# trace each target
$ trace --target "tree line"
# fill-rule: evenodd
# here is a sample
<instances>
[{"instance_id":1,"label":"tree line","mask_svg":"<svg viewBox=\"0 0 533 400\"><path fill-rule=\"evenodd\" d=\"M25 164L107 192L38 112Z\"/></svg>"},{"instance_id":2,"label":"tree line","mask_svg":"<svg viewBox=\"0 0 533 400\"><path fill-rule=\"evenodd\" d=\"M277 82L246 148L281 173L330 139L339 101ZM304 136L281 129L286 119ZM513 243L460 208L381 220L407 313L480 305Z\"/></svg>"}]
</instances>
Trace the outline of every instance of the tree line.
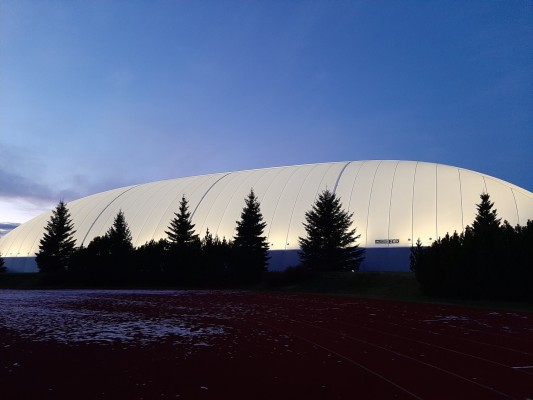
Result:
<instances>
[{"instance_id":1,"label":"tree line","mask_svg":"<svg viewBox=\"0 0 533 400\"><path fill-rule=\"evenodd\" d=\"M411 269L415 274L423 293L434 296L470 298L480 298L500 300L522 300L533 301L533 221L528 220L525 226L511 226L506 220L502 223L487 192L480 195L481 201L477 206L477 214L471 226L467 226L461 234L455 232L437 240L429 247L423 248L419 239L414 247L412 247L410 265Z\"/></svg>"},{"instance_id":2,"label":"tree line","mask_svg":"<svg viewBox=\"0 0 533 400\"><path fill-rule=\"evenodd\" d=\"M267 270L269 244L264 232L267 225L263 219L258 199L252 189L245 199L240 218L236 223L235 236L229 240L215 236L207 229L204 237L200 238L195 231L186 197L182 196L179 206L165 231L166 238L150 241L138 247L133 246L131 233L122 209L116 215L112 225L104 235L95 237L87 246L77 247L73 238L75 231L67 205L60 201L44 229L45 233L40 241L36 259L39 271L48 281L59 281L64 280L94 285L134 283L146 285L207 285L216 286L239 283L252 283L260 281ZM333 193L326 189L320 194L310 210L306 212L304 226L307 236L299 239L301 268L310 271L332 271L357 270L364 257L364 251L355 243L359 237L352 227L353 214L343 210L340 199Z\"/></svg>"}]
</instances>

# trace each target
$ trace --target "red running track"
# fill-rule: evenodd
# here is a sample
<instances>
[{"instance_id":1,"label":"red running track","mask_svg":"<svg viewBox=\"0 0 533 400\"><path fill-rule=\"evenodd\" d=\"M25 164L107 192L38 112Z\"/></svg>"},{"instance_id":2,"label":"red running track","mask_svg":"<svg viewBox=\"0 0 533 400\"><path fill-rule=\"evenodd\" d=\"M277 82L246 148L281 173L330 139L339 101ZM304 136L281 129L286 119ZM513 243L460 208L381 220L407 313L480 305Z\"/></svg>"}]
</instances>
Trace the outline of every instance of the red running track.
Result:
<instances>
[{"instance_id":1,"label":"red running track","mask_svg":"<svg viewBox=\"0 0 533 400\"><path fill-rule=\"evenodd\" d=\"M416 303L311 295L208 291L0 291L0 399L123 399L185 398L244 399L533 399L533 314Z\"/></svg>"}]
</instances>

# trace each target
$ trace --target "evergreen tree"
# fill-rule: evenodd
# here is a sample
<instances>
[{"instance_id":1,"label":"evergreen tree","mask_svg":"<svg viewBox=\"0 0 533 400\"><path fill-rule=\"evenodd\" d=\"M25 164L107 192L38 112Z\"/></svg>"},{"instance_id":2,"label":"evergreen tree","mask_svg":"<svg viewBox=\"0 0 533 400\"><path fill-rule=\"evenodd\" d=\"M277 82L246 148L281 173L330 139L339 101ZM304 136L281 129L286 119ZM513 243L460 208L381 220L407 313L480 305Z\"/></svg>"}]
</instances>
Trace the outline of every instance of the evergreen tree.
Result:
<instances>
[{"instance_id":1,"label":"evergreen tree","mask_svg":"<svg viewBox=\"0 0 533 400\"><path fill-rule=\"evenodd\" d=\"M218 236L213 237L208 228L201 244L201 267L199 273L204 283L217 286L224 283L228 273L228 265L230 264L231 248L231 243L228 243L224 237L221 241Z\"/></svg>"},{"instance_id":2,"label":"evergreen tree","mask_svg":"<svg viewBox=\"0 0 533 400\"><path fill-rule=\"evenodd\" d=\"M356 234L356 229L351 229L353 215L342 209L340 199L327 189L321 193L310 211L305 212L306 221L304 225L307 234L305 238L300 237L299 242L301 250L299 254L304 266L311 270L321 271L332 271L357 270L364 257L364 250L354 243L361 236Z\"/></svg>"},{"instance_id":3,"label":"evergreen tree","mask_svg":"<svg viewBox=\"0 0 533 400\"><path fill-rule=\"evenodd\" d=\"M191 222L191 215L188 208L188 202L183 194L180 204L178 212L174 214L175 216L171 221L167 231L164 232L168 235L167 241L168 245L167 260L165 264L165 272L171 273L172 279L184 283L190 282L191 278L194 273L193 268L200 252L201 243L198 235L194 233L194 229L195 225Z\"/></svg>"},{"instance_id":4,"label":"evergreen tree","mask_svg":"<svg viewBox=\"0 0 533 400\"><path fill-rule=\"evenodd\" d=\"M129 254L133 250L132 237L131 232L127 223L123 212L120 209L114 220L112 227L108 230L106 234L110 248L110 253L113 255L122 256L120 255Z\"/></svg>"},{"instance_id":5,"label":"evergreen tree","mask_svg":"<svg viewBox=\"0 0 533 400\"><path fill-rule=\"evenodd\" d=\"M483 193L480 195L481 201L477 206L477 213L472 226L473 237L471 258L474 266L475 282L474 293L479 296L485 296L492 292L491 297L497 297L497 294L500 290L501 280L505 272L502 267L504 262L503 231L500 227L500 220L497 216L497 210L493 209L494 203L490 201L490 197L488 193Z\"/></svg>"},{"instance_id":6,"label":"evergreen tree","mask_svg":"<svg viewBox=\"0 0 533 400\"><path fill-rule=\"evenodd\" d=\"M134 250L134 255L135 253L134 262L136 272L142 276L143 281L158 279L164 269L165 257L165 251L168 246L168 244L165 239L160 239L158 242L153 239Z\"/></svg>"},{"instance_id":7,"label":"evergreen tree","mask_svg":"<svg viewBox=\"0 0 533 400\"><path fill-rule=\"evenodd\" d=\"M423 249L421 240L418 238L414 246L411 247L410 258L410 270L416 274L421 271L420 270L421 261L423 254Z\"/></svg>"},{"instance_id":8,"label":"evergreen tree","mask_svg":"<svg viewBox=\"0 0 533 400\"><path fill-rule=\"evenodd\" d=\"M252 188L249 194L245 200L245 205L242 211L240 220L236 222L236 233L233 241L234 261L233 265L236 269L236 273L242 278L246 280L254 280L259 278L261 272L267 270L266 266L269 258L268 254L269 244L265 235L263 235L266 224L263 220L262 214L260 210L260 204Z\"/></svg>"},{"instance_id":9,"label":"evergreen tree","mask_svg":"<svg viewBox=\"0 0 533 400\"><path fill-rule=\"evenodd\" d=\"M36 255L36 259L40 272L45 273L51 273L64 272L68 269L71 257L75 250L75 241L73 238L74 232L70 214L64 202L61 200L53 212L50 220L46 226L44 235L39 244L39 251Z\"/></svg>"},{"instance_id":10,"label":"evergreen tree","mask_svg":"<svg viewBox=\"0 0 533 400\"><path fill-rule=\"evenodd\" d=\"M4 273L7 272L7 269L5 265L5 261L2 256L0 252L0 273Z\"/></svg>"},{"instance_id":11,"label":"evergreen tree","mask_svg":"<svg viewBox=\"0 0 533 400\"><path fill-rule=\"evenodd\" d=\"M487 193L482 193L480 196L481 200L480 204L476 204L477 210L477 214L473 223L473 229L474 235L480 236L481 235L494 235L498 231L500 227L500 223L501 219L497 217L497 210L493 209L494 203L490 201L490 195Z\"/></svg>"},{"instance_id":12,"label":"evergreen tree","mask_svg":"<svg viewBox=\"0 0 533 400\"><path fill-rule=\"evenodd\" d=\"M180 200L179 212L174 214L175 216L171 221L167 231L164 232L168 235L168 242L171 248L175 248L180 249L195 246L199 243L199 237L194 232L195 225L191 223L191 215L188 209L188 201L183 194L181 201Z\"/></svg>"}]
</instances>

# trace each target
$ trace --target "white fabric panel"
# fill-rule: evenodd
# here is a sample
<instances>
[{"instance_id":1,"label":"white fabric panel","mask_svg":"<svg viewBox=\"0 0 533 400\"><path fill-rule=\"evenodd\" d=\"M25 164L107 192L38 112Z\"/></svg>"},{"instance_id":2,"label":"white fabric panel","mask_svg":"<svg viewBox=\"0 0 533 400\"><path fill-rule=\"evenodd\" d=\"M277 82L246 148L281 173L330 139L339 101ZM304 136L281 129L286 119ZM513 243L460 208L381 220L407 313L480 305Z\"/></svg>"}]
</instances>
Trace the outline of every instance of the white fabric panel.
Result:
<instances>
[{"instance_id":1,"label":"white fabric panel","mask_svg":"<svg viewBox=\"0 0 533 400\"><path fill-rule=\"evenodd\" d=\"M396 168L392 190L390 205L389 236L390 239L399 239L399 243L388 245L391 247L401 247L410 246L413 242L411 237L412 233L412 211L413 188L416 162L399 162Z\"/></svg>"},{"instance_id":2,"label":"white fabric panel","mask_svg":"<svg viewBox=\"0 0 533 400\"><path fill-rule=\"evenodd\" d=\"M423 246L428 246L437 239L436 224L436 164L425 163L419 162L416 167L415 176L413 203L413 241L420 239Z\"/></svg>"},{"instance_id":3,"label":"white fabric panel","mask_svg":"<svg viewBox=\"0 0 533 400\"><path fill-rule=\"evenodd\" d=\"M461 189L459 181L459 173L458 169L442 165L437 165L437 179L436 198L437 220L436 224L437 228L437 237L443 238L448 232L451 236L456 230L459 235L463 230L462 212L461 199Z\"/></svg>"},{"instance_id":4,"label":"white fabric panel","mask_svg":"<svg viewBox=\"0 0 533 400\"><path fill-rule=\"evenodd\" d=\"M480 195L486 191L485 182L482 175L465 169L459 169L461 190L462 192L462 201L463 219L464 227L469 226L471 227L477 213L476 204L480 204Z\"/></svg>"},{"instance_id":5,"label":"white fabric panel","mask_svg":"<svg viewBox=\"0 0 533 400\"><path fill-rule=\"evenodd\" d=\"M389 240L389 216L392 187L396 167L398 163L397 161L384 161L379 164L376 172L371 191L368 212L368 220L366 228L367 243L380 247L388 247L388 243L376 243L376 241L385 242Z\"/></svg>"},{"instance_id":6,"label":"white fabric panel","mask_svg":"<svg viewBox=\"0 0 533 400\"><path fill-rule=\"evenodd\" d=\"M291 213L287 226L286 241L286 249L299 249L298 240L299 237L305 237L306 233L303 224L305 220L305 212L311 209L314 200L323 189L332 179L336 179L335 174L338 169L338 164L332 165L319 164L306 167L306 175L301 179L295 199L292 204L289 204Z\"/></svg>"},{"instance_id":7,"label":"white fabric panel","mask_svg":"<svg viewBox=\"0 0 533 400\"><path fill-rule=\"evenodd\" d=\"M519 220L518 224L525 226L528 220L533 220L533 193L526 191L520 188L513 188L513 192L516 202L518 209Z\"/></svg>"},{"instance_id":8,"label":"white fabric panel","mask_svg":"<svg viewBox=\"0 0 533 400\"><path fill-rule=\"evenodd\" d=\"M236 184L231 186L230 190L224 190L219 199L225 207L219 216L218 225L212 228L207 226L210 230L213 229L214 234L231 239L235 236L236 230L236 223L240 218L242 211L245 206L245 200L259 178L263 175L263 171L259 170L243 172L238 173L238 178L233 182ZM222 189L222 185L218 189Z\"/></svg>"},{"instance_id":9,"label":"white fabric panel","mask_svg":"<svg viewBox=\"0 0 533 400\"><path fill-rule=\"evenodd\" d=\"M268 240L271 245L271 250L284 250L287 246L287 236L293 208L302 184L314 166L306 165L304 166L299 166L293 169L293 173L287 180L283 190L278 197L278 201L269 231Z\"/></svg>"},{"instance_id":10,"label":"white fabric panel","mask_svg":"<svg viewBox=\"0 0 533 400\"><path fill-rule=\"evenodd\" d=\"M35 254L38 250L39 241L44 233L44 229L52 214L51 212L46 212L21 225L0 239L0 252L3 257L23 257Z\"/></svg>"},{"instance_id":11,"label":"white fabric panel","mask_svg":"<svg viewBox=\"0 0 533 400\"><path fill-rule=\"evenodd\" d=\"M511 188L502 184L501 181L492 179L485 175L485 181L487 189L487 193L490 195L490 199L494 204L493 209L496 209L499 217L506 216L505 218L501 218L502 223L506 220L514 227L518 222L518 216L516 202Z\"/></svg>"},{"instance_id":12,"label":"white fabric panel","mask_svg":"<svg viewBox=\"0 0 533 400\"><path fill-rule=\"evenodd\" d=\"M355 219L357 220L357 228L361 236L359 240L360 245L365 246L369 245L366 234L367 230L368 212L370 200L370 195L375 174L380 161L367 161L361 165L359 173L354 181L353 192L350 201L349 210L354 212Z\"/></svg>"},{"instance_id":13,"label":"white fabric panel","mask_svg":"<svg viewBox=\"0 0 533 400\"><path fill-rule=\"evenodd\" d=\"M108 191L81 199L67 204L69 210L75 226L76 233L74 237L78 246L82 245L87 246L94 237L98 235L93 228L93 224L98 220L100 215L104 209L122 195L133 188L132 186ZM76 220L74 222L74 216L76 216Z\"/></svg>"},{"instance_id":14,"label":"white fabric panel","mask_svg":"<svg viewBox=\"0 0 533 400\"><path fill-rule=\"evenodd\" d=\"M339 180L336 190L336 195L339 197L344 208L351 212L349 209L351 197L353 193L354 183L360 169L364 162L360 162L354 161L355 162L342 163L347 166L342 173L342 175ZM355 219L358 217L354 215Z\"/></svg>"}]
</instances>

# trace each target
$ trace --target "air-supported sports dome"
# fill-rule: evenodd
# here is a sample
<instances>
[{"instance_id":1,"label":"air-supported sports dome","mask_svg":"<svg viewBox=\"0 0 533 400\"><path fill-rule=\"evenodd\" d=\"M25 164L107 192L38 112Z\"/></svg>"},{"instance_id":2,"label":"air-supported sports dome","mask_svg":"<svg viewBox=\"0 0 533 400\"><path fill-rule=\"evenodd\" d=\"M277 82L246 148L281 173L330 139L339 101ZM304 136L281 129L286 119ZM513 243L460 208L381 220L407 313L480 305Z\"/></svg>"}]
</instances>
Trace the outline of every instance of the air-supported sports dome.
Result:
<instances>
[{"instance_id":1,"label":"air-supported sports dome","mask_svg":"<svg viewBox=\"0 0 533 400\"><path fill-rule=\"evenodd\" d=\"M460 232L474 220L481 193L488 192L502 220L507 220L511 225L524 224L533 217L533 193L497 178L461 168L432 163L409 161L374 160L368 161L336 162L260 169L181 178L125 187L96 194L67 203L76 232L74 237L78 245L86 245L96 236L103 235L109 228L119 210L123 211L132 233L134 245L139 246L152 239L166 238L165 231L178 208L182 195L186 196L197 233L203 238L207 228L220 237L232 238L247 195L252 187L258 197L267 227L265 232L271 245L270 269L280 269L298 263L298 237L306 235L303 226L305 212L310 209L318 194L326 188L340 196L343 207L354 213L354 225L361 236L358 243L367 250L362 270L409 270L409 248L419 238L425 246L447 233ZM46 224L52 213L47 212L23 224L0 239L0 250L10 271L37 271L34 258Z\"/></svg>"}]
</instances>

